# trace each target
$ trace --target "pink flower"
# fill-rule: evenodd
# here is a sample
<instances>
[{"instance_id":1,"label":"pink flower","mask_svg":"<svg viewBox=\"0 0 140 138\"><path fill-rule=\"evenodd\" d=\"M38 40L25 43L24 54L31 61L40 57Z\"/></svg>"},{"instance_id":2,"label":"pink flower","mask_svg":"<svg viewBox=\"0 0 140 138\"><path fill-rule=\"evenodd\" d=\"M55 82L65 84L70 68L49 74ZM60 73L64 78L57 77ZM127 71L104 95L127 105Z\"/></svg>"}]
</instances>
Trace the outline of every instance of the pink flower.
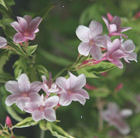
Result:
<instances>
[{"instance_id":1,"label":"pink flower","mask_svg":"<svg viewBox=\"0 0 140 138\"><path fill-rule=\"evenodd\" d=\"M89 25L89 27L87 27L83 25L79 25L77 29L76 30L76 34L78 38L82 41L79 46L78 49L78 50L81 55L88 56L89 54L96 60L97 60L101 59L102 55L101 48L99 47L105 47L106 45L107 36L103 35L101 35L103 30L102 29L102 25L98 22L94 21L90 21L92 22Z\"/></svg>"},{"instance_id":2,"label":"pink flower","mask_svg":"<svg viewBox=\"0 0 140 138\"><path fill-rule=\"evenodd\" d=\"M3 37L0 36L0 48L2 48L6 46L7 44L7 40Z\"/></svg>"},{"instance_id":3,"label":"pink flower","mask_svg":"<svg viewBox=\"0 0 140 138\"><path fill-rule=\"evenodd\" d=\"M132 40L126 40L124 43L122 40L122 45L121 49L125 54L124 60L129 63L129 61L133 61L137 62L137 54L133 51L135 50L135 46Z\"/></svg>"},{"instance_id":4,"label":"pink flower","mask_svg":"<svg viewBox=\"0 0 140 138\"><path fill-rule=\"evenodd\" d=\"M116 92L120 91L123 87L123 83L120 83L120 85L119 83L115 89Z\"/></svg>"},{"instance_id":5,"label":"pink flower","mask_svg":"<svg viewBox=\"0 0 140 138\"><path fill-rule=\"evenodd\" d=\"M39 96L39 94L38 93L41 88L41 82L36 82L38 81L31 83L30 82L26 74L21 74L18 79L18 81L8 81L5 86L6 90L10 92L12 94L10 95L6 98L6 105L9 106L10 106L15 103L21 110L24 110L24 108L29 102L33 102L37 100L38 100Z\"/></svg>"},{"instance_id":6,"label":"pink flower","mask_svg":"<svg viewBox=\"0 0 140 138\"><path fill-rule=\"evenodd\" d=\"M12 122L9 116L6 116L5 124L10 128L12 127Z\"/></svg>"},{"instance_id":7,"label":"pink flower","mask_svg":"<svg viewBox=\"0 0 140 138\"><path fill-rule=\"evenodd\" d=\"M30 40L34 40L35 38L35 32L36 34L39 30L38 27L42 20L42 18L41 17L37 17L33 19L32 18L31 16L26 15L23 17L17 17L18 22L15 22L17 21L11 23L11 25L17 32L14 37L13 40L15 43L19 43L24 42Z\"/></svg>"},{"instance_id":8,"label":"pink flower","mask_svg":"<svg viewBox=\"0 0 140 138\"><path fill-rule=\"evenodd\" d=\"M120 68L123 68L123 65L121 61L119 60L125 56L125 54L121 49L121 41L119 39L115 39L113 42L109 41L107 43L107 52L105 54L106 61L107 60L111 62Z\"/></svg>"},{"instance_id":9,"label":"pink flower","mask_svg":"<svg viewBox=\"0 0 140 138\"><path fill-rule=\"evenodd\" d=\"M70 75L71 76L67 79L63 77L60 77L56 79L56 83L61 89L60 93L59 91L60 99L59 104L63 106L66 106L70 105L72 101L76 101L80 102L83 106L85 103L87 98L88 100L89 98L89 96L87 92L83 89L82 89L86 84L86 79L84 74L82 74L77 77L71 73L69 73Z\"/></svg>"},{"instance_id":10,"label":"pink flower","mask_svg":"<svg viewBox=\"0 0 140 138\"><path fill-rule=\"evenodd\" d=\"M55 111L53 108L58 105L59 99L59 97L58 96L54 96L47 98L45 98L42 94L39 99L34 103L27 104L29 105L26 107L26 111L32 114L32 116L35 121L39 121L40 120L45 119L49 121L51 121L51 122L56 120L56 116Z\"/></svg>"},{"instance_id":11,"label":"pink flower","mask_svg":"<svg viewBox=\"0 0 140 138\"><path fill-rule=\"evenodd\" d=\"M134 17L136 19L140 18L140 11L136 13Z\"/></svg>"},{"instance_id":12,"label":"pink flower","mask_svg":"<svg viewBox=\"0 0 140 138\"><path fill-rule=\"evenodd\" d=\"M132 40L127 40L124 42L118 39L115 39L113 42L109 41L107 43L107 51L104 55L104 59L105 59L111 62L120 68L123 68L123 65L121 61L119 60L122 58L124 58L125 61L129 63L129 61L133 61L133 60L137 62L137 54L133 51L135 50L135 46Z\"/></svg>"},{"instance_id":13,"label":"pink flower","mask_svg":"<svg viewBox=\"0 0 140 138\"><path fill-rule=\"evenodd\" d=\"M57 83L53 83L52 80L51 76L48 81L46 78L47 77L43 75L42 77L43 83L42 84L42 88L46 93L48 97L50 94L51 93L56 93L60 90L59 89L56 84Z\"/></svg>"},{"instance_id":14,"label":"pink flower","mask_svg":"<svg viewBox=\"0 0 140 138\"><path fill-rule=\"evenodd\" d=\"M113 126L117 128L121 134L127 135L130 131L130 129L126 122L125 123L124 118L129 116L132 115L132 110L128 109L123 109L125 110L120 111L118 107L115 103L110 103L109 102L108 107L106 110L102 111L102 116L104 120L108 122L111 126Z\"/></svg>"},{"instance_id":15,"label":"pink flower","mask_svg":"<svg viewBox=\"0 0 140 138\"><path fill-rule=\"evenodd\" d=\"M131 27L121 27L121 21L120 17L116 16L113 17L109 12L107 15L108 20L104 17L101 18L104 20L104 21L106 25L109 32L109 36L122 36L126 37L127 36L121 33L127 31L131 29Z\"/></svg>"}]
</instances>

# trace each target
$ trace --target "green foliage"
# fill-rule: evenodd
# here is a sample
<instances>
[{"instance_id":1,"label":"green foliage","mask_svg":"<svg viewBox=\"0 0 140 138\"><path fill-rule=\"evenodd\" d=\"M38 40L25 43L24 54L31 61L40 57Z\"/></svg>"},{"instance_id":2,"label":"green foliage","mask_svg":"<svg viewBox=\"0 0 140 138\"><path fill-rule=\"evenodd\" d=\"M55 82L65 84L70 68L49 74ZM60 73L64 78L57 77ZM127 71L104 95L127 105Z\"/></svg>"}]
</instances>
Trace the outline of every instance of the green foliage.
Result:
<instances>
[{"instance_id":1,"label":"green foliage","mask_svg":"<svg viewBox=\"0 0 140 138\"><path fill-rule=\"evenodd\" d=\"M38 123L39 122L35 122L32 118L33 117L28 117L18 123L11 128L23 128L37 125Z\"/></svg>"}]
</instances>

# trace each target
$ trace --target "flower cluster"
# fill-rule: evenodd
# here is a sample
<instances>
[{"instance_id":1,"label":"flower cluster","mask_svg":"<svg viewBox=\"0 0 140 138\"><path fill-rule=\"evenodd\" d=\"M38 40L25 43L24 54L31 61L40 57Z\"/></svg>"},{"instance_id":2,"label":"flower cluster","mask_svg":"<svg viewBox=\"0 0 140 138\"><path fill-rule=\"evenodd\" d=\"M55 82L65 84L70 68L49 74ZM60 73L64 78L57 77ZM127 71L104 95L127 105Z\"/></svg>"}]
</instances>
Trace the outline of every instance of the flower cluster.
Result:
<instances>
[{"instance_id":1,"label":"flower cluster","mask_svg":"<svg viewBox=\"0 0 140 138\"><path fill-rule=\"evenodd\" d=\"M123 68L123 65L120 59L124 59L125 61L129 63L129 61L136 61L137 63L137 56L135 52L134 53L135 47L133 41L128 39L129 40L124 41L122 37L128 38L127 37L125 34L122 33L124 32L131 29L130 27L121 27L121 19L117 16L113 17L112 15L108 13L107 15L108 19L104 17L102 17L107 27L109 33L107 34L109 35L104 35L102 34L103 30L103 28L101 24L99 22L95 21L91 21L91 24L90 22L89 27L87 27L83 25L79 25L77 29L76 30L76 34L78 38L82 41L79 45L78 48L79 53L82 55L86 56L91 55L93 59L94 60L88 60L93 62L93 64L98 63L105 60L109 61L114 64L120 68ZM119 38L117 38L112 41L112 36L119 36ZM89 62L84 62L87 63Z\"/></svg>"},{"instance_id":2,"label":"flower cluster","mask_svg":"<svg viewBox=\"0 0 140 138\"><path fill-rule=\"evenodd\" d=\"M117 105L118 104L113 103L109 103L108 106L108 108L106 110L102 111L102 116L104 120L108 122L111 126L113 126L117 128L121 134L126 135L130 132L130 129L128 125L124 120L124 118L129 116L132 115L132 110L128 109L124 109L120 111Z\"/></svg>"},{"instance_id":3,"label":"flower cluster","mask_svg":"<svg viewBox=\"0 0 140 138\"><path fill-rule=\"evenodd\" d=\"M60 106L66 106L70 105L72 101L77 101L84 105L86 101L86 99L89 99L88 93L82 88L86 85L86 79L84 75L82 74L77 77L71 73L69 73L70 77L67 79L63 77L60 77L55 80L57 81L53 83L51 77L50 77L48 81L45 76L42 76L43 82L37 81L30 83L29 79L26 74L22 74L19 76L17 81L8 81L5 86L6 90L10 92L11 94L6 99L6 105L10 106L15 103L20 109L26 112L31 113L34 120L37 121L42 120L40 119L45 119L49 121L54 121L56 120L55 109ZM41 96L39 93L40 89L41 90L45 91L44 92Z\"/></svg>"}]
</instances>

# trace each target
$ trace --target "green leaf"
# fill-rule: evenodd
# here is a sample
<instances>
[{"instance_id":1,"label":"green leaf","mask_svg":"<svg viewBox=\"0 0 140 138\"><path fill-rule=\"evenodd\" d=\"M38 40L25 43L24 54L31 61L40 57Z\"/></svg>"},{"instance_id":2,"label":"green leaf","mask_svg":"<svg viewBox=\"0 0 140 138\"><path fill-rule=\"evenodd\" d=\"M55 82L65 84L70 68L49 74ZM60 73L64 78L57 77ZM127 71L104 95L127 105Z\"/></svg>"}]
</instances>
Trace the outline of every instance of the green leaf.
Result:
<instances>
[{"instance_id":1,"label":"green leaf","mask_svg":"<svg viewBox=\"0 0 140 138\"><path fill-rule=\"evenodd\" d=\"M26 51L29 56L31 56L36 50L38 46L39 45L32 45L34 46L30 46L26 47Z\"/></svg>"},{"instance_id":2,"label":"green leaf","mask_svg":"<svg viewBox=\"0 0 140 138\"><path fill-rule=\"evenodd\" d=\"M77 71L77 72L79 75L83 73L86 77L87 78L98 78L98 76L96 76L93 72L89 72L85 69L83 68L78 70Z\"/></svg>"},{"instance_id":3,"label":"green leaf","mask_svg":"<svg viewBox=\"0 0 140 138\"><path fill-rule=\"evenodd\" d=\"M113 64L109 62L103 62L105 61L101 62L97 64L93 65L89 65L88 67L88 65L81 68L81 69L84 68L87 72L100 73L108 71L113 69L117 67ZM79 69L78 68L78 70L79 70Z\"/></svg>"},{"instance_id":4,"label":"green leaf","mask_svg":"<svg viewBox=\"0 0 140 138\"><path fill-rule=\"evenodd\" d=\"M7 9L8 9L6 5L4 0L0 0L0 4Z\"/></svg>"},{"instance_id":5,"label":"green leaf","mask_svg":"<svg viewBox=\"0 0 140 138\"><path fill-rule=\"evenodd\" d=\"M47 125L48 130L50 131L52 135L57 137L58 138L74 138L74 137L70 135L66 132L60 127L53 123L48 122Z\"/></svg>"},{"instance_id":6,"label":"green leaf","mask_svg":"<svg viewBox=\"0 0 140 138\"><path fill-rule=\"evenodd\" d=\"M42 65L37 65L36 68L40 75L46 75L47 77L48 73L48 70Z\"/></svg>"},{"instance_id":7,"label":"green leaf","mask_svg":"<svg viewBox=\"0 0 140 138\"><path fill-rule=\"evenodd\" d=\"M33 117L28 117L26 118L15 125L14 124L13 128L23 128L37 125L38 123L39 122L35 122L32 118Z\"/></svg>"}]
</instances>

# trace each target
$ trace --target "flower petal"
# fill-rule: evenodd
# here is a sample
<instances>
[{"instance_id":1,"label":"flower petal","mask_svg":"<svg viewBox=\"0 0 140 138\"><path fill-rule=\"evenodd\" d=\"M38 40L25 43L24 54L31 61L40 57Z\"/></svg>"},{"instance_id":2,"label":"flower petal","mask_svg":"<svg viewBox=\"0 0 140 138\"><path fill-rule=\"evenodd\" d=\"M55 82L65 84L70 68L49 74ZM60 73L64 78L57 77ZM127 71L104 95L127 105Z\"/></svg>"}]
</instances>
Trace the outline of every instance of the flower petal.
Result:
<instances>
[{"instance_id":1,"label":"flower petal","mask_svg":"<svg viewBox=\"0 0 140 138\"><path fill-rule=\"evenodd\" d=\"M14 21L16 22L12 22L11 25L17 32L22 32L23 31L18 22Z\"/></svg>"},{"instance_id":2,"label":"flower petal","mask_svg":"<svg viewBox=\"0 0 140 138\"><path fill-rule=\"evenodd\" d=\"M42 86L41 87L42 83L38 81L34 81L36 82L32 82L30 86L31 91L34 92L39 92Z\"/></svg>"},{"instance_id":3,"label":"flower petal","mask_svg":"<svg viewBox=\"0 0 140 138\"><path fill-rule=\"evenodd\" d=\"M116 24L117 26L118 29L121 25L121 21L120 17L116 16L115 16L112 21L111 24Z\"/></svg>"},{"instance_id":4,"label":"flower petal","mask_svg":"<svg viewBox=\"0 0 140 138\"><path fill-rule=\"evenodd\" d=\"M26 20L29 26L30 21L31 23L32 17L28 15L25 15L24 18Z\"/></svg>"},{"instance_id":5,"label":"flower petal","mask_svg":"<svg viewBox=\"0 0 140 138\"><path fill-rule=\"evenodd\" d=\"M90 32L91 36L92 34L92 37L94 37L101 34L103 30L102 26L99 22L92 20L94 21L91 21L90 25L89 23Z\"/></svg>"},{"instance_id":6,"label":"flower petal","mask_svg":"<svg viewBox=\"0 0 140 138\"><path fill-rule=\"evenodd\" d=\"M56 79L56 83L60 88L64 89L68 89L66 88L70 86L67 86L68 83L66 82L69 81L65 78L63 77L59 77Z\"/></svg>"},{"instance_id":7,"label":"flower petal","mask_svg":"<svg viewBox=\"0 0 140 138\"><path fill-rule=\"evenodd\" d=\"M114 39L116 40L113 40L112 44L111 41L107 41L107 49L109 53L110 54L111 54L115 51L121 47L121 41L118 39Z\"/></svg>"},{"instance_id":8,"label":"flower petal","mask_svg":"<svg viewBox=\"0 0 140 138\"><path fill-rule=\"evenodd\" d=\"M15 94L11 94L13 95L10 95L6 98L5 103L7 106L11 106L12 104L16 103L17 99L18 99L19 95Z\"/></svg>"},{"instance_id":9,"label":"flower petal","mask_svg":"<svg viewBox=\"0 0 140 138\"><path fill-rule=\"evenodd\" d=\"M109 31L110 33L115 32L117 31L117 27L116 24L110 24L109 27Z\"/></svg>"},{"instance_id":10,"label":"flower petal","mask_svg":"<svg viewBox=\"0 0 140 138\"><path fill-rule=\"evenodd\" d=\"M52 109L46 109L44 113L45 119L51 122L52 122L56 120L56 115L54 110Z\"/></svg>"},{"instance_id":11,"label":"flower petal","mask_svg":"<svg viewBox=\"0 0 140 138\"><path fill-rule=\"evenodd\" d=\"M36 110L32 113L32 117L34 121L38 121L42 119L44 119L44 117L43 112L38 111L40 110Z\"/></svg>"},{"instance_id":12,"label":"flower petal","mask_svg":"<svg viewBox=\"0 0 140 138\"><path fill-rule=\"evenodd\" d=\"M137 54L133 52L134 53L131 53L127 54L124 58L125 61L129 63L129 59L130 61L134 61L137 62Z\"/></svg>"},{"instance_id":13,"label":"flower petal","mask_svg":"<svg viewBox=\"0 0 140 138\"><path fill-rule=\"evenodd\" d=\"M29 25L29 29L31 32L35 32L42 20L42 18L41 17L37 17L35 18L31 21Z\"/></svg>"},{"instance_id":14,"label":"flower petal","mask_svg":"<svg viewBox=\"0 0 140 138\"><path fill-rule=\"evenodd\" d=\"M91 46L87 43L81 42L79 46L78 45L78 50L81 55L88 56L89 54L89 50L90 52Z\"/></svg>"},{"instance_id":15,"label":"flower petal","mask_svg":"<svg viewBox=\"0 0 140 138\"><path fill-rule=\"evenodd\" d=\"M3 37L0 36L0 48L2 48L6 46L7 44L7 40Z\"/></svg>"},{"instance_id":16,"label":"flower petal","mask_svg":"<svg viewBox=\"0 0 140 138\"><path fill-rule=\"evenodd\" d=\"M81 90L76 90L75 93L80 95L87 99L89 99L89 96L87 91L83 89L79 89Z\"/></svg>"},{"instance_id":17,"label":"flower petal","mask_svg":"<svg viewBox=\"0 0 140 138\"><path fill-rule=\"evenodd\" d=\"M19 93L20 91L18 86L18 82L16 81L10 81L6 82L5 86L6 90L12 93Z\"/></svg>"},{"instance_id":18,"label":"flower petal","mask_svg":"<svg viewBox=\"0 0 140 138\"><path fill-rule=\"evenodd\" d=\"M120 113L122 117L127 117L132 115L133 113L134 112L130 109L123 109Z\"/></svg>"},{"instance_id":19,"label":"flower petal","mask_svg":"<svg viewBox=\"0 0 140 138\"><path fill-rule=\"evenodd\" d=\"M49 108L53 108L54 107L58 104L59 100L59 97L57 96L53 96L51 97L47 99L46 99L45 103L45 107Z\"/></svg>"},{"instance_id":20,"label":"flower petal","mask_svg":"<svg viewBox=\"0 0 140 138\"><path fill-rule=\"evenodd\" d=\"M28 92L30 89L30 82L28 76L25 74L21 74L18 78L18 82L19 88L21 92Z\"/></svg>"},{"instance_id":21,"label":"flower petal","mask_svg":"<svg viewBox=\"0 0 140 138\"><path fill-rule=\"evenodd\" d=\"M82 88L86 85L86 78L84 74L81 74L77 77L70 72L69 71L70 77L70 89L74 90L78 90Z\"/></svg>"},{"instance_id":22,"label":"flower petal","mask_svg":"<svg viewBox=\"0 0 140 138\"><path fill-rule=\"evenodd\" d=\"M98 60L100 60L102 57L102 53L100 47L94 45L94 47L93 45L90 51L90 53L93 58L93 59Z\"/></svg>"},{"instance_id":23,"label":"flower petal","mask_svg":"<svg viewBox=\"0 0 140 138\"><path fill-rule=\"evenodd\" d=\"M89 40L89 35L90 31L89 28L83 25L79 25L77 29L76 30L76 34L79 39L83 42L88 42Z\"/></svg>"},{"instance_id":24,"label":"flower petal","mask_svg":"<svg viewBox=\"0 0 140 138\"><path fill-rule=\"evenodd\" d=\"M128 53L131 53L135 50L135 46L132 40L126 40L122 45L123 50Z\"/></svg>"},{"instance_id":25,"label":"flower petal","mask_svg":"<svg viewBox=\"0 0 140 138\"><path fill-rule=\"evenodd\" d=\"M20 43L25 41L25 40L24 36L20 33L16 33L14 36L13 41L16 43Z\"/></svg>"},{"instance_id":26,"label":"flower petal","mask_svg":"<svg viewBox=\"0 0 140 138\"><path fill-rule=\"evenodd\" d=\"M123 65L121 61L117 59L118 60L113 60L112 64L113 63L114 64L121 69L123 68Z\"/></svg>"},{"instance_id":27,"label":"flower petal","mask_svg":"<svg viewBox=\"0 0 140 138\"><path fill-rule=\"evenodd\" d=\"M108 20L104 17L102 17L102 18L106 25L109 31L109 24Z\"/></svg>"},{"instance_id":28,"label":"flower petal","mask_svg":"<svg viewBox=\"0 0 140 138\"><path fill-rule=\"evenodd\" d=\"M59 104L63 106L66 106L70 105L72 101L70 95L66 93L62 93L59 98L60 98L59 103Z\"/></svg>"},{"instance_id":29,"label":"flower petal","mask_svg":"<svg viewBox=\"0 0 140 138\"><path fill-rule=\"evenodd\" d=\"M121 32L125 32L133 28L129 27L121 27Z\"/></svg>"},{"instance_id":30,"label":"flower petal","mask_svg":"<svg viewBox=\"0 0 140 138\"><path fill-rule=\"evenodd\" d=\"M84 105L86 101L84 97L78 94L72 94L72 99L73 101L77 101L81 103L83 105Z\"/></svg>"},{"instance_id":31,"label":"flower petal","mask_svg":"<svg viewBox=\"0 0 140 138\"><path fill-rule=\"evenodd\" d=\"M27 29L28 25L26 20L23 18L18 16L17 19L19 23L20 27L23 33L26 29Z\"/></svg>"}]
</instances>

